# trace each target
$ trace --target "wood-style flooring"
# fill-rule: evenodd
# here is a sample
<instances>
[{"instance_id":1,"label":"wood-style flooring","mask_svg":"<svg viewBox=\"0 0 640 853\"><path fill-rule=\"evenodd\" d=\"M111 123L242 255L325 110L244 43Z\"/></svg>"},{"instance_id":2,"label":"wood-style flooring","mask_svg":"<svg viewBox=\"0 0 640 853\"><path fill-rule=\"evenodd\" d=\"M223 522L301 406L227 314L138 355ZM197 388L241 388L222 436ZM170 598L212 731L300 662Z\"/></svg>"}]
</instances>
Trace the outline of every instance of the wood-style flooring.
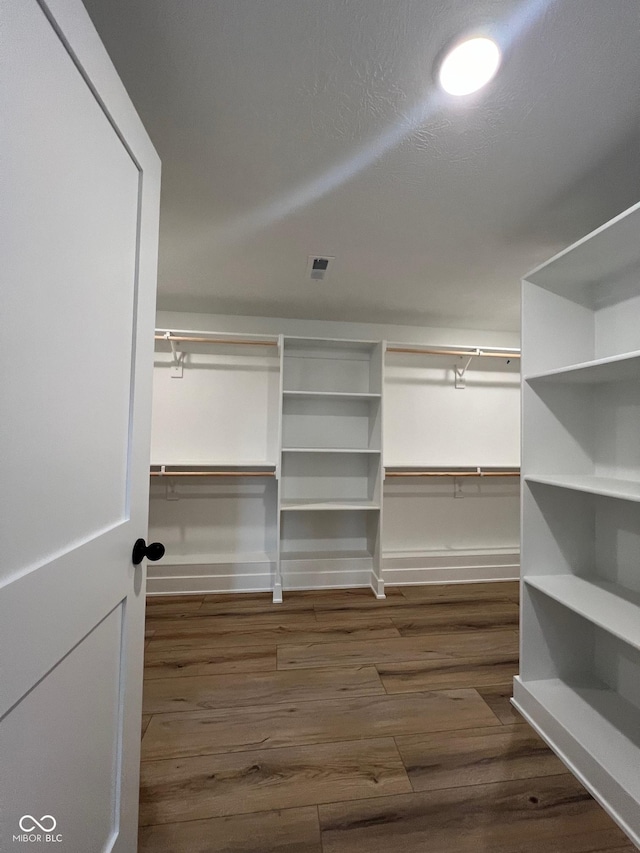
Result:
<instances>
[{"instance_id":1,"label":"wood-style flooring","mask_svg":"<svg viewBox=\"0 0 640 853\"><path fill-rule=\"evenodd\" d=\"M636 849L510 705L511 680L518 670L518 586L514 583L387 588L387 600L377 601L369 590L286 593L284 605L275 605L263 594L154 597L148 601L141 781L140 853L461 853L631 853Z\"/></svg>"}]
</instances>

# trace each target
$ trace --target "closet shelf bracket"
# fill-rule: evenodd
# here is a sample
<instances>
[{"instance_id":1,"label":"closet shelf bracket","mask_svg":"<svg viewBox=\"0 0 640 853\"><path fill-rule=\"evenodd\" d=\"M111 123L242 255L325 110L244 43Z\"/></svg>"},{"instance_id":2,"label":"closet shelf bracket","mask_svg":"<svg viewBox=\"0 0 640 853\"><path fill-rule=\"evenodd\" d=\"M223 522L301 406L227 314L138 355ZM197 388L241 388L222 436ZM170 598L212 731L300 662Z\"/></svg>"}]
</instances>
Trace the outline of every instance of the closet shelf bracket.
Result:
<instances>
[{"instance_id":1,"label":"closet shelf bracket","mask_svg":"<svg viewBox=\"0 0 640 853\"><path fill-rule=\"evenodd\" d=\"M164 482L165 494L165 500L170 501L176 501L180 500L180 495L176 487L176 482L170 476L170 472L166 472L165 465L161 465L159 475Z\"/></svg>"},{"instance_id":2,"label":"closet shelf bracket","mask_svg":"<svg viewBox=\"0 0 640 853\"><path fill-rule=\"evenodd\" d=\"M171 332L167 331L163 336L169 343L171 348L172 354L171 378L183 378L183 370L185 353L180 350L180 343L175 341L172 337Z\"/></svg>"},{"instance_id":3,"label":"closet shelf bracket","mask_svg":"<svg viewBox=\"0 0 640 853\"><path fill-rule=\"evenodd\" d=\"M470 354L465 365L461 367L454 363L455 389L465 389L466 385L465 379L465 375L474 357L479 356L483 353L478 348L474 353ZM462 355L459 360L462 360Z\"/></svg>"},{"instance_id":4,"label":"closet shelf bracket","mask_svg":"<svg viewBox=\"0 0 640 853\"><path fill-rule=\"evenodd\" d=\"M465 479L470 476L474 477L473 473L467 473L463 476L454 476L453 481L454 492L452 496L456 499L462 499L465 497L464 486ZM485 475L480 467L476 467L475 476L482 477Z\"/></svg>"}]
</instances>

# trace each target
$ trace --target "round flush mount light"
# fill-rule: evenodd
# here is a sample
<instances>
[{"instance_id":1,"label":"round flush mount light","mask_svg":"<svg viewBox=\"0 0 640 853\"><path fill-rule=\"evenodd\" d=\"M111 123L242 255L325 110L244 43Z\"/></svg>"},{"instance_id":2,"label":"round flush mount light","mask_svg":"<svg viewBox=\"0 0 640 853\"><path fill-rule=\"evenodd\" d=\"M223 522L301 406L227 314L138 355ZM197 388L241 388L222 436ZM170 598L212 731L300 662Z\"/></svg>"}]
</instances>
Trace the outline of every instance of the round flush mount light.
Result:
<instances>
[{"instance_id":1,"label":"round flush mount light","mask_svg":"<svg viewBox=\"0 0 640 853\"><path fill-rule=\"evenodd\" d=\"M486 37L475 36L458 43L446 54L440 66L438 76L441 87L449 94L459 96L470 94L485 86L495 75L500 65L501 59L501 53L497 44L492 40Z\"/></svg>"}]
</instances>

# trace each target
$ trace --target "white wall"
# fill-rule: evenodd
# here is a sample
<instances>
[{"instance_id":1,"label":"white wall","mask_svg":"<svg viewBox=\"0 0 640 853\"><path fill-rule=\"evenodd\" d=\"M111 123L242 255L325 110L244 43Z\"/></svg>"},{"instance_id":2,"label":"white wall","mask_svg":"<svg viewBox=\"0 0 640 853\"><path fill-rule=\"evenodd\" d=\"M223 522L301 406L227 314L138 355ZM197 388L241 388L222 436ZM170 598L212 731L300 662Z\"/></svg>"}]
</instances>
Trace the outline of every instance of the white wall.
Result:
<instances>
[{"instance_id":1,"label":"white wall","mask_svg":"<svg viewBox=\"0 0 640 853\"><path fill-rule=\"evenodd\" d=\"M278 448L279 362L277 348L217 347L207 347L205 352L185 351L182 378L173 378L171 374L172 357L170 352L156 352L154 364L151 464L190 465L218 462L275 464Z\"/></svg>"},{"instance_id":2,"label":"white wall","mask_svg":"<svg viewBox=\"0 0 640 853\"><path fill-rule=\"evenodd\" d=\"M453 364L467 359L387 354L384 393L384 465L517 467L519 463L519 362L476 358L467 370L465 389L454 388ZM504 578L518 576L519 494L518 479L464 480L388 479L384 487L383 559L386 583L413 583ZM229 347L207 348L205 353L188 355L182 379L171 379L169 352L156 355L152 460L153 464L276 463L279 396L278 358L275 348L232 352ZM164 483L153 483L149 535L165 540L169 550L163 562L149 568L150 592L270 589L273 577L277 507L274 484L240 481L216 487L207 480L197 483L178 482L168 501ZM351 338L449 346L515 347L520 342L513 333L278 319L159 312L158 328L253 334ZM340 567L323 562L317 578L309 566L298 567L302 586L340 584ZM359 575L345 573L345 585Z\"/></svg>"},{"instance_id":3,"label":"white wall","mask_svg":"<svg viewBox=\"0 0 640 853\"><path fill-rule=\"evenodd\" d=\"M474 359L465 374L465 389L456 388L452 368L454 362L464 365L468 359L436 356L427 357L388 353L386 359L385 372L384 465L391 466L423 463L432 466L518 466L520 457L519 438L519 423L520 377L518 360Z\"/></svg>"}]
</instances>

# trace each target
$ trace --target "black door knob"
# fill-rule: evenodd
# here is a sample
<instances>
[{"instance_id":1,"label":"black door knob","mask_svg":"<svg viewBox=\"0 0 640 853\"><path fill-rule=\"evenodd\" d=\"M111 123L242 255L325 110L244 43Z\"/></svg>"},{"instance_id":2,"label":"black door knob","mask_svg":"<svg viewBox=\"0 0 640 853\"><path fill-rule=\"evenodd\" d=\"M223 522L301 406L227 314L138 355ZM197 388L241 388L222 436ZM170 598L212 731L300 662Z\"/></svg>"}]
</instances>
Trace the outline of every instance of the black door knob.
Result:
<instances>
[{"instance_id":1,"label":"black door knob","mask_svg":"<svg viewBox=\"0 0 640 853\"><path fill-rule=\"evenodd\" d=\"M132 561L134 565L140 564L145 557L151 561L158 561L165 555L165 548L163 544L158 542L150 543L147 547L145 540L140 537L134 545L132 553Z\"/></svg>"}]
</instances>

